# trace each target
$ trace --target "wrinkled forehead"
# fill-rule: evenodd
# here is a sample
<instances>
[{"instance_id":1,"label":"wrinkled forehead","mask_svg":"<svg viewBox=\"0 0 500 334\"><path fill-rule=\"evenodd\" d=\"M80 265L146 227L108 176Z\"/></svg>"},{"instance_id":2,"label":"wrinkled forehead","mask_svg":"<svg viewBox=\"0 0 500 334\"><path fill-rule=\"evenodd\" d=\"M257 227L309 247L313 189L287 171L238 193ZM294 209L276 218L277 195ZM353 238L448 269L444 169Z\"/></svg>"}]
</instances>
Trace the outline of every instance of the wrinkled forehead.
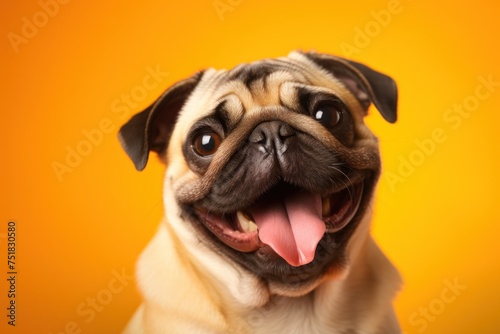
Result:
<instances>
[{"instance_id":1,"label":"wrinkled forehead","mask_svg":"<svg viewBox=\"0 0 500 334\"><path fill-rule=\"evenodd\" d=\"M210 115L222 104L231 111L231 117L235 120L252 113L257 112L263 107L276 106L282 106L292 109L299 104L299 90L314 93L322 93L335 95L342 99L348 106L354 108L358 105L356 100L341 82L315 64L305 59L287 58L268 59L248 64L242 64L230 70L220 70L210 69L205 71L201 81L187 102L181 113L179 120L187 117L192 121L194 116L199 119Z\"/></svg>"}]
</instances>

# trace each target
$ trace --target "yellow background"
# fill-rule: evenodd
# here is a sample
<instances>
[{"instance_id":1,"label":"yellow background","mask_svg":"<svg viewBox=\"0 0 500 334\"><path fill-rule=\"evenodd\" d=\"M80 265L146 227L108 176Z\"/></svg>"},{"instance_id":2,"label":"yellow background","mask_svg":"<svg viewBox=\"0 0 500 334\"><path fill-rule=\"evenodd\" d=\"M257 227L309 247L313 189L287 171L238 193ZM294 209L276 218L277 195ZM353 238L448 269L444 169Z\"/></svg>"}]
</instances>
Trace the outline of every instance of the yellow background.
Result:
<instances>
[{"instance_id":1,"label":"yellow background","mask_svg":"<svg viewBox=\"0 0 500 334\"><path fill-rule=\"evenodd\" d=\"M74 333L73 325L85 333L116 333L122 328L141 300L130 278L120 283L113 278L117 271L131 276L136 258L155 231L162 214L161 195L162 166L153 158L144 173L137 173L117 142L116 131L128 117L149 104L174 82L206 67L229 68L239 63L267 57L283 56L293 49L313 50L348 56L393 76L400 89L399 120L395 125L387 124L373 108L367 121L380 139L385 171L379 185L373 232L380 245L400 270L406 282L394 305L405 333L499 333L500 297L499 279L500 219L498 200L500 86L492 86L489 97L474 101L476 89L487 93L479 78L500 82L498 35L500 31L499 8L495 1L441 2L427 0L375 1L265 1L261 0L149 1L93 1L72 0L52 8L45 22L42 3L54 4L54 0L31 1L2 1L0 28L1 68L0 191L0 333ZM8 220L16 221L18 229L18 291L16 328L6 326L6 234ZM59 180L53 168L54 162L66 164L67 150L79 147L89 153ZM449 108L467 103L472 112L459 126L446 120ZM139 96L147 71L158 68L169 75L159 76L156 87ZM83 130L94 134L104 121L112 130L88 148ZM410 157L419 164L392 185L386 175L396 174ZM24 31L30 37L15 48L10 40L14 35L23 36L25 22L38 23L37 31ZM423 153L416 142L428 143L437 128L445 138ZM88 303L95 297L108 298L90 320ZM124 105L121 98L134 92L137 102L133 108ZM225 12L219 14L213 4L226 3ZM454 294L447 287L456 282L462 287ZM375 14L392 9L391 18ZM431 309L427 320L422 314L424 308ZM119 104L126 117L114 111ZM356 52L345 51L349 44Z\"/></svg>"}]
</instances>

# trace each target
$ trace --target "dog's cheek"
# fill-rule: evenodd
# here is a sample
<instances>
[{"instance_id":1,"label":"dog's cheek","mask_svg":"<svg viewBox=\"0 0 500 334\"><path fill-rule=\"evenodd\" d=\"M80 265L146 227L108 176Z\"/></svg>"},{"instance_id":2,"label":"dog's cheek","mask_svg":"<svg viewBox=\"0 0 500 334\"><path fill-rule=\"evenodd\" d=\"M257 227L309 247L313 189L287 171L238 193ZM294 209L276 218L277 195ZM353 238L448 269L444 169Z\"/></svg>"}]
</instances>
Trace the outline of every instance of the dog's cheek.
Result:
<instances>
[{"instance_id":1,"label":"dog's cheek","mask_svg":"<svg viewBox=\"0 0 500 334\"><path fill-rule=\"evenodd\" d=\"M167 180L171 186L173 186L185 175L190 172L190 171L183 159L175 158L171 159L167 167L165 175Z\"/></svg>"},{"instance_id":2,"label":"dog's cheek","mask_svg":"<svg viewBox=\"0 0 500 334\"><path fill-rule=\"evenodd\" d=\"M355 136L356 140L363 140L365 144L366 142L367 144L370 140L373 144L373 148L378 151L378 139L370 129L366 126L362 120L360 122L356 122L354 126Z\"/></svg>"},{"instance_id":3,"label":"dog's cheek","mask_svg":"<svg viewBox=\"0 0 500 334\"><path fill-rule=\"evenodd\" d=\"M172 187L178 179L190 172L189 166L185 160L184 155L182 151L182 141L179 136L177 129L173 132L171 140L165 154L166 172L167 184L170 183Z\"/></svg>"}]
</instances>

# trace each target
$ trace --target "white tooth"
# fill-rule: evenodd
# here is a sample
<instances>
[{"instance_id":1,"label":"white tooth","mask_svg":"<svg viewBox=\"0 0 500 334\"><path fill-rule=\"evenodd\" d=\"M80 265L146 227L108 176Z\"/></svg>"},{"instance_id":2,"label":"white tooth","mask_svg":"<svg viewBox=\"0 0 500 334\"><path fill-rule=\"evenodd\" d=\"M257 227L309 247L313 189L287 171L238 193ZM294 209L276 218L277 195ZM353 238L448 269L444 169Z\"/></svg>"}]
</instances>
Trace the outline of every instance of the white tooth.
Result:
<instances>
[{"instance_id":1,"label":"white tooth","mask_svg":"<svg viewBox=\"0 0 500 334\"><path fill-rule=\"evenodd\" d=\"M322 201L322 215L325 216L329 215L331 210L330 199L329 197L324 197Z\"/></svg>"},{"instance_id":2,"label":"white tooth","mask_svg":"<svg viewBox=\"0 0 500 334\"><path fill-rule=\"evenodd\" d=\"M249 233L257 231L257 225L244 214L243 212L239 211L237 213L237 218L239 222L241 227L245 232Z\"/></svg>"},{"instance_id":3,"label":"white tooth","mask_svg":"<svg viewBox=\"0 0 500 334\"><path fill-rule=\"evenodd\" d=\"M257 225L255 224L256 223L250 220L249 223L249 227L248 231L251 233L257 231L258 229Z\"/></svg>"},{"instance_id":4,"label":"white tooth","mask_svg":"<svg viewBox=\"0 0 500 334\"><path fill-rule=\"evenodd\" d=\"M240 212L239 210L237 213L237 217L240 225L243 231L247 232L249 226L248 221Z\"/></svg>"}]
</instances>

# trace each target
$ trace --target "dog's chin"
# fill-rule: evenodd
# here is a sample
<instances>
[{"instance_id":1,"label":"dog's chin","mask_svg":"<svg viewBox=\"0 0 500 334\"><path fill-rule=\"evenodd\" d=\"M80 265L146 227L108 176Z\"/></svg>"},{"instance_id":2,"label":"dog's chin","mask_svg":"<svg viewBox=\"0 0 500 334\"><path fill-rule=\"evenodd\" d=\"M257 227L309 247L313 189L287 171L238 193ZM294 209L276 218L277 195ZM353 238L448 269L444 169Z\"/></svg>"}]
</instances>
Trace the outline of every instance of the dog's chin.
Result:
<instances>
[{"instance_id":1,"label":"dog's chin","mask_svg":"<svg viewBox=\"0 0 500 334\"><path fill-rule=\"evenodd\" d=\"M367 172L361 177L325 195L311 193L310 190L306 192L321 202L321 214L320 220L324 225L324 232L320 235L319 240L311 258L306 261L292 260L288 257L281 255L271 246L262 240L260 226L254 217L259 212L259 208L267 203L280 203L280 198L291 196L295 193L304 194L305 190L285 182L280 182L266 191L249 206L240 208L230 212L215 212L197 205L189 204L181 205L183 213L193 224L200 234L200 238L216 251L223 254L241 265L255 275L265 280L276 290L285 295L295 295L311 288L326 275L339 276L346 264L345 250L349 240L368 208L378 174L374 172Z\"/></svg>"}]
</instances>

